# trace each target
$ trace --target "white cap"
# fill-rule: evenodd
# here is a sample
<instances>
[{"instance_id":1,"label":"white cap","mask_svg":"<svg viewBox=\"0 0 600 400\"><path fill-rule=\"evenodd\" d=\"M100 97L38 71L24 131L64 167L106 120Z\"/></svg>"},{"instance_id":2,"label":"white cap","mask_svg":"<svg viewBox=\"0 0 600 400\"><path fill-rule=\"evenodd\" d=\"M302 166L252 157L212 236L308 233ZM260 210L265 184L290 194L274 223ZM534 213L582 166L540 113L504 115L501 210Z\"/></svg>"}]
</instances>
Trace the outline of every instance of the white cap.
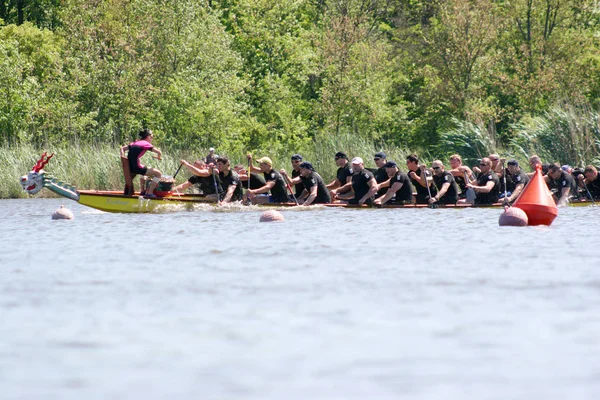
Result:
<instances>
[{"instance_id":1,"label":"white cap","mask_svg":"<svg viewBox=\"0 0 600 400\"><path fill-rule=\"evenodd\" d=\"M354 158L353 158L351 163L354 164L364 164L363 159L360 157L356 157Z\"/></svg>"},{"instance_id":2,"label":"white cap","mask_svg":"<svg viewBox=\"0 0 600 400\"><path fill-rule=\"evenodd\" d=\"M215 149L212 147L210 148L209 149L210 152L214 152Z\"/></svg>"}]
</instances>

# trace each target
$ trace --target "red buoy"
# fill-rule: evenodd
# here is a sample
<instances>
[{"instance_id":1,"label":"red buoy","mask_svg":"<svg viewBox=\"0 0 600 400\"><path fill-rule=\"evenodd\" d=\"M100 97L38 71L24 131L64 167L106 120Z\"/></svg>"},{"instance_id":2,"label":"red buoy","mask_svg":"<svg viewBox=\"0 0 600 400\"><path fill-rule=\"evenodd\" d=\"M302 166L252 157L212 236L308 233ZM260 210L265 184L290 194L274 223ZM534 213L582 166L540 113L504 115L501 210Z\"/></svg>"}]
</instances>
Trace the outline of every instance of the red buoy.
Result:
<instances>
[{"instance_id":1,"label":"red buoy","mask_svg":"<svg viewBox=\"0 0 600 400\"><path fill-rule=\"evenodd\" d=\"M558 209L546 184L542 176L541 166L537 164L536 170L529 182L514 204L514 207L520 208L527 214L528 220L528 225L550 225L558 214Z\"/></svg>"}]
</instances>

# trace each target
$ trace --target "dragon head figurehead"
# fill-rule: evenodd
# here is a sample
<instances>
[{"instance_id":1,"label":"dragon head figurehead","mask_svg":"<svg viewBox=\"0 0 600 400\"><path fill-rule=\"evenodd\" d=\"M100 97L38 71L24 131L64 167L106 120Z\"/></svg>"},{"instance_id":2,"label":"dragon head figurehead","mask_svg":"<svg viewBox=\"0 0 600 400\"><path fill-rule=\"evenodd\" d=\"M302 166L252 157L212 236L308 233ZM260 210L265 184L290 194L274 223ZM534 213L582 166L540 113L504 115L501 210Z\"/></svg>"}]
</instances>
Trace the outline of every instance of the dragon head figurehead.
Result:
<instances>
[{"instance_id":1,"label":"dragon head figurehead","mask_svg":"<svg viewBox=\"0 0 600 400\"><path fill-rule=\"evenodd\" d=\"M24 190L30 194L35 194L39 192L44 186L44 174L43 167L47 164L54 154L47 156L47 153L43 153L41 157L28 175L21 177L20 182Z\"/></svg>"}]
</instances>

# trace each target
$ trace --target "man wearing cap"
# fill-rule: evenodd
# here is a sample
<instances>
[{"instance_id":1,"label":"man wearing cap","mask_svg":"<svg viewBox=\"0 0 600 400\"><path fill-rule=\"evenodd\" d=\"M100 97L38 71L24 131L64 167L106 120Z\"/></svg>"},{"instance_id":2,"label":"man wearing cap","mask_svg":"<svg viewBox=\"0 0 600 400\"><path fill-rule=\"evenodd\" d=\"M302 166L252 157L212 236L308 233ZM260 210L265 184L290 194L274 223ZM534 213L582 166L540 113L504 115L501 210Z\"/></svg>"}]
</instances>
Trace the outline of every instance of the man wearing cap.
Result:
<instances>
[{"instance_id":1,"label":"man wearing cap","mask_svg":"<svg viewBox=\"0 0 600 400\"><path fill-rule=\"evenodd\" d=\"M305 189L298 199L303 206L308 206L312 204L325 204L331 202L331 198L328 190L322 178L314 169L310 162L303 162L299 165L300 173L300 178Z\"/></svg>"},{"instance_id":2,"label":"man wearing cap","mask_svg":"<svg viewBox=\"0 0 600 400\"><path fill-rule=\"evenodd\" d=\"M219 179L222 185L224 193L223 199L221 200L220 204L227 203L233 201L241 201L243 198L243 189L238 174L230 168L230 160L226 157L219 157L217 160L217 165L219 172Z\"/></svg>"},{"instance_id":3,"label":"man wearing cap","mask_svg":"<svg viewBox=\"0 0 600 400\"><path fill-rule=\"evenodd\" d=\"M583 188L587 188L587 190L594 200L600 199L600 175L597 170L593 165L587 165L584 170L583 174L579 174L577 178L579 185ZM586 198L588 195L586 192Z\"/></svg>"},{"instance_id":4,"label":"man wearing cap","mask_svg":"<svg viewBox=\"0 0 600 400\"><path fill-rule=\"evenodd\" d=\"M449 172L444 170L444 166L441 160L436 160L432 163L433 177L433 182L436 188L440 190L428 200L430 204L436 203L445 205L450 204L456 204L458 201L458 197L459 189L453 175Z\"/></svg>"},{"instance_id":5,"label":"man wearing cap","mask_svg":"<svg viewBox=\"0 0 600 400\"><path fill-rule=\"evenodd\" d=\"M390 179L387 173L386 168L383 166L386 164L387 160L386 154L383 152L377 152L374 156L374 161L377 167L377 169L373 172L376 180L379 186L377 196L382 196L387 192L389 185L381 185L386 182Z\"/></svg>"},{"instance_id":6,"label":"man wearing cap","mask_svg":"<svg viewBox=\"0 0 600 400\"><path fill-rule=\"evenodd\" d=\"M477 179L476 183L468 183L466 187L471 188L475 191L476 195L474 202L477 205L486 205L498 202L499 196L499 179L495 172L492 169L492 161L486 157L481 160L479 164L480 173Z\"/></svg>"},{"instance_id":7,"label":"man wearing cap","mask_svg":"<svg viewBox=\"0 0 600 400\"><path fill-rule=\"evenodd\" d=\"M351 185L352 173L351 165L348 160L348 156L343 152L339 152L335 154L335 161L338 168L336 175L336 179L327 185L326 186L330 191L332 199L335 199L338 194L346 193L351 190Z\"/></svg>"},{"instance_id":8,"label":"man wearing cap","mask_svg":"<svg viewBox=\"0 0 600 400\"><path fill-rule=\"evenodd\" d=\"M403 172L398 169L397 164L393 161L387 161L384 166L389 178L388 189L384 195L377 198L373 203L377 205L392 204L412 204L413 190L412 185L408 176Z\"/></svg>"},{"instance_id":9,"label":"man wearing cap","mask_svg":"<svg viewBox=\"0 0 600 400\"><path fill-rule=\"evenodd\" d=\"M359 157L355 157L352 161L352 169L353 173L351 181L352 192L338 196L338 199L349 204L356 204L361 205L366 204L373 205L373 198L377 191L378 186L373 173L365 169L363 160Z\"/></svg>"},{"instance_id":10,"label":"man wearing cap","mask_svg":"<svg viewBox=\"0 0 600 400\"><path fill-rule=\"evenodd\" d=\"M506 188L504 188L504 179L501 180L500 184L500 197L506 191L507 196L505 202L511 203L515 201L522 191L525 186L529 181L529 178L526 173L522 171L517 161L512 159L507 162L507 167L504 171L506 174Z\"/></svg>"},{"instance_id":11,"label":"man wearing cap","mask_svg":"<svg viewBox=\"0 0 600 400\"><path fill-rule=\"evenodd\" d=\"M561 166L557 163L549 165L547 176L553 181L556 191L552 190L554 199L556 204L562 206L567 205L571 196L577 196L577 185L572 175L567 173L561 169Z\"/></svg>"},{"instance_id":12,"label":"man wearing cap","mask_svg":"<svg viewBox=\"0 0 600 400\"><path fill-rule=\"evenodd\" d=\"M304 186L301 180L299 179L300 175L300 170L299 166L302 162L303 158L300 154L295 154L291 156L292 170L292 179L289 180L291 185L293 185L295 190L295 194L296 198L300 197L300 196L304 190Z\"/></svg>"},{"instance_id":13,"label":"man wearing cap","mask_svg":"<svg viewBox=\"0 0 600 400\"><path fill-rule=\"evenodd\" d=\"M409 171L407 175L408 175L417 193L416 198L416 204L429 204L430 192L432 197L438 193L432 182L429 182L430 172L426 170L424 165L419 165L419 158L413 154L407 157L406 164Z\"/></svg>"},{"instance_id":14,"label":"man wearing cap","mask_svg":"<svg viewBox=\"0 0 600 400\"><path fill-rule=\"evenodd\" d=\"M282 176L272 168L272 160L268 157L263 157L258 159L259 167L251 165L252 171L262 172L266 183L265 185L257 189L251 189L247 191L248 196L254 204L267 203L265 202L276 203L280 203L289 202L289 198L287 192L286 185ZM255 195L270 193L270 196L262 196L258 197ZM252 162L252 155L248 154L248 159Z\"/></svg>"}]
</instances>

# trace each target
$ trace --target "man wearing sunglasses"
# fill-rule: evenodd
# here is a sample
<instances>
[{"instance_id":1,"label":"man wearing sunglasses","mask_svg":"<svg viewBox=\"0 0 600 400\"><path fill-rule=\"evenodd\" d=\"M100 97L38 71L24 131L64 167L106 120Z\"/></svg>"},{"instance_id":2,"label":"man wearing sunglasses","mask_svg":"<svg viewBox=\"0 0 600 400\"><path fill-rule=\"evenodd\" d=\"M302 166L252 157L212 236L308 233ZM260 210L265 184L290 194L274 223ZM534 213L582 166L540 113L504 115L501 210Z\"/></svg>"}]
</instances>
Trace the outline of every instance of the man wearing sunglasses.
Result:
<instances>
[{"instance_id":1,"label":"man wearing sunglasses","mask_svg":"<svg viewBox=\"0 0 600 400\"><path fill-rule=\"evenodd\" d=\"M289 181L290 185L294 186L295 190L295 194L296 198L299 198L305 189L301 176L300 166L302 162L303 158L300 154L295 154L291 156L292 170L292 177L290 180L285 170L281 168L280 172Z\"/></svg>"},{"instance_id":2,"label":"man wearing sunglasses","mask_svg":"<svg viewBox=\"0 0 600 400\"><path fill-rule=\"evenodd\" d=\"M377 196L382 196L387 192L390 178L387 173L386 168L384 167L387 161L387 155L383 152L377 152L374 156L374 161L377 167L373 172L378 185L378 189Z\"/></svg>"},{"instance_id":3,"label":"man wearing sunglasses","mask_svg":"<svg viewBox=\"0 0 600 400\"><path fill-rule=\"evenodd\" d=\"M407 175L410 179L417 193L416 198L416 204L429 204L430 192L432 197L433 196L437 195L437 189L430 180L431 178L429 171L427 171L424 165L419 165L419 158L414 154L407 156L406 164L409 171Z\"/></svg>"},{"instance_id":4,"label":"man wearing sunglasses","mask_svg":"<svg viewBox=\"0 0 600 400\"><path fill-rule=\"evenodd\" d=\"M445 171L443 163L439 160L435 160L432 164L434 186L435 185L439 190L437 194L429 199L430 204L436 203L443 204L457 204L459 189L452 173Z\"/></svg>"},{"instance_id":5,"label":"man wearing sunglasses","mask_svg":"<svg viewBox=\"0 0 600 400\"><path fill-rule=\"evenodd\" d=\"M504 179L501 179L500 196L504 196L505 191L507 196L505 202L511 203L515 201L525 186L529 182L529 178L526 173L522 171L517 161L512 159L507 162L507 168L502 172L506 174L506 188L504 188ZM501 174L499 178L502 178Z\"/></svg>"},{"instance_id":6,"label":"man wearing sunglasses","mask_svg":"<svg viewBox=\"0 0 600 400\"><path fill-rule=\"evenodd\" d=\"M476 196L474 203L477 205L483 205L492 204L498 202L499 196L499 179L495 172L492 169L492 163L490 159L486 157L481 160L479 166L480 171L476 184L470 183L466 186L475 190Z\"/></svg>"}]
</instances>

